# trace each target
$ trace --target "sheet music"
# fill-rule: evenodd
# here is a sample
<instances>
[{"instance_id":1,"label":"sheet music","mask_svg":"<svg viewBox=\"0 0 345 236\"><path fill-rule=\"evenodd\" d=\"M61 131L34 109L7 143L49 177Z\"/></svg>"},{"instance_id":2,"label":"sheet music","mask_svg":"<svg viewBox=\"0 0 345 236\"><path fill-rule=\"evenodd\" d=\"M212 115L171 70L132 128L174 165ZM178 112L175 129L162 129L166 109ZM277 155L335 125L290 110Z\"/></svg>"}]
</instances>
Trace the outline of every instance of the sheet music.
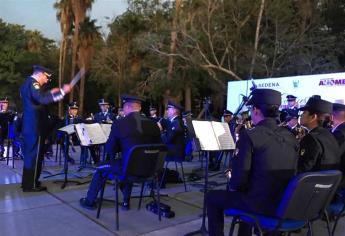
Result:
<instances>
[{"instance_id":1,"label":"sheet music","mask_svg":"<svg viewBox=\"0 0 345 236\"><path fill-rule=\"evenodd\" d=\"M104 123L100 124L103 131L107 139L108 139L109 135L110 135L111 129L112 124L102 124Z\"/></svg>"},{"instance_id":2,"label":"sheet music","mask_svg":"<svg viewBox=\"0 0 345 236\"><path fill-rule=\"evenodd\" d=\"M69 135L73 134L74 133L75 133L74 125L76 124L71 124L69 125L68 125L58 129L60 131L65 132Z\"/></svg>"},{"instance_id":3,"label":"sheet music","mask_svg":"<svg viewBox=\"0 0 345 236\"><path fill-rule=\"evenodd\" d=\"M213 127L210 121L201 121L193 120L192 122L194 129L196 135L199 140L200 144L202 150L212 151L215 150L219 150L219 144L216 137L214 133Z\"/></svg>"},{"instance_id":4,"label":"sheet music","mask_svg":"<svg viewBox=\"0 0 345 236\"><path fill-rule=\"evenodd\" d=\"M227 123L223 122L217 122L211 121L215 135L217 138L219 144L220 150L234 150L235 148L235 144L229 128L229 126Z\"/></svg>"},{"instance_id":5,"label":"sheet music","mask_svg":"<svg viewBox=\"0 0 345 236\"><path fill-rule=\"evenodd\" d=\"M83 124L76 124L75 127L78 134L78 136L82 145L85 146L93 145L98 144L104 144L107 140L107 138L100 124L99 123L89 124L85 124L81 123Z\"/></svg>"}]
</instances>

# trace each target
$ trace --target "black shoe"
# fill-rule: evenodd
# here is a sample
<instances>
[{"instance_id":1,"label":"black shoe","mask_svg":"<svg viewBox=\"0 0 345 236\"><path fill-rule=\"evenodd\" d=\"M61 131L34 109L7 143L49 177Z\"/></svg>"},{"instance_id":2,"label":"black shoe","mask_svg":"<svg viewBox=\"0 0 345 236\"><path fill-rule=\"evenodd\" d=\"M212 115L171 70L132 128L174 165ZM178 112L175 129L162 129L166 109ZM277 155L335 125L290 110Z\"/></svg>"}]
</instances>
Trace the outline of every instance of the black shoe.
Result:
<instances>
[{"instance_id":1,"label":"black shoe","mask_svg":"<svg viewBox=\"0 0 345 236\"><path fill-rule=\"evenodd\" d=\"M121 205L121 209L122 211L126 211L130 210L130 206L129 202L123 202Z\"/></svg>"},{"instance_id":2,"label":"black shoe","mask_svg":"<svg viewBox=\"0 0 345 236\"><path fill-rule=\"evenodd\" d=\"M30 189L23 188L23 192L37 192L46 191L47 189L47 187L43 186L38 186L40 187L36 186L35 188L28 188Z\"/></svg>"},{"instance_id":3,"label":"black shoe","mask_svg":"<svg viewBox=\"0 0 345 236\"><path fill-rule=\"evenodd\" d=\"M89 210L95 210L97 207L95 202L91 204L88 202L86 198L81 198L79 201L79 202L81 206L82 207Z\"/></svg>"}]
</instances>

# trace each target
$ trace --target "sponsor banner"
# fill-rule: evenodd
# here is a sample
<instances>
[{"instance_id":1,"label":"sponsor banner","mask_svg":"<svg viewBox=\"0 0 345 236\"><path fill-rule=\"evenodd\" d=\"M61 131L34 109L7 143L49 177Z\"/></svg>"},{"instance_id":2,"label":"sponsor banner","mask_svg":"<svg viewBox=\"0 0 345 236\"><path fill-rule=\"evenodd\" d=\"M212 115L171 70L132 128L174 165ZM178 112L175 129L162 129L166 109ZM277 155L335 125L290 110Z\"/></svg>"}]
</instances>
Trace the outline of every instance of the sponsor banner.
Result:
<instances>
[{"instance_id":1,"label":"sponsor banner","mask_svg":"<svg viewBox=\"0 0 345 236\"><path fill-rule=\"evenodd\" d=\"M307 75L300 76L284 77L261 79L257 79L253 80L257 89L267 88L276 90L282 92L282 108L286 106L287 102L286 96L290 94L296 96L299 106L303 106L312 95L320 95L322 99L332 102L344 103L345 99L345 73L335 73L331 74ZM235 112L242 100L244 96L249 96L250 90L253 86L251 79L244 81L236 81L228 82L227 105L227 109L233 112Z\"/></svg>"}]
</instances>

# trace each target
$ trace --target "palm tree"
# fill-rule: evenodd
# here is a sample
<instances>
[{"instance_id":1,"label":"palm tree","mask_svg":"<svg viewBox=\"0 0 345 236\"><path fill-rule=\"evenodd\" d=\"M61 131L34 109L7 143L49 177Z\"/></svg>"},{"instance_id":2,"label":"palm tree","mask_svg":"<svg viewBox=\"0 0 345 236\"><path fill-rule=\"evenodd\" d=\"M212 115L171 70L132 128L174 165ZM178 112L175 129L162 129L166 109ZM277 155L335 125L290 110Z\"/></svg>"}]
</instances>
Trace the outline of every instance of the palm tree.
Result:
<instances>
[{"instance_id":1,"label":"palm tree","mask_svg":"<svg viewBox=\"0 0 345 236\"><path fill-rule=\"evenodd\" d=\"M101 35L100 35L99 31L98 31L100 27L95 25L96 20L90 20L89 17L86 17L83 23L80 24L79 39L79 45L78 64L79 68L83 68L86 70L88 70L90 60L91 60L93 52L93 43L95 39L100 38ZM83 74L81 78L81 80L79 90L79 106L80 114L84 113L83 112L84 101L85 83L85 74Z\"/></svg>"},{"instance_id":2,"label":"palm tree","mask_svg":"<svg viewBox=\"0 0 345 236\"><path fill-rule=\"evenodd\" d=\"M53 5L56 10L57 8L57 12L56 16L60 23L60 27L62 34L61 42L60 45L59 66L59 87L63 86L62 85L65 72L65 67L67 43L67 38L70 32L71 32L72 24L71 0L61 0ZM63 112L63 101L60 101L59 104L58 109L58 113L60 117L62 116Z\"/></svg>"},{"instance_id":3,"label":"palm tree","mask_svg":"<svg viewBox=\"0 0 345 236\"><path fill-rule=\"evenodd\" d=\"M71 74L71 78L73 78L75 73L77 59L77 55L79 40L79 31L80 23L84 22L86 14L87 11L91 9L92 4L95 0L72 0L71 2L71 6L74 18L74 29L72 41L72 61ZM73 100L73 90L72 90L69 99L71 103Z\"/></svg>"}]
</instances>

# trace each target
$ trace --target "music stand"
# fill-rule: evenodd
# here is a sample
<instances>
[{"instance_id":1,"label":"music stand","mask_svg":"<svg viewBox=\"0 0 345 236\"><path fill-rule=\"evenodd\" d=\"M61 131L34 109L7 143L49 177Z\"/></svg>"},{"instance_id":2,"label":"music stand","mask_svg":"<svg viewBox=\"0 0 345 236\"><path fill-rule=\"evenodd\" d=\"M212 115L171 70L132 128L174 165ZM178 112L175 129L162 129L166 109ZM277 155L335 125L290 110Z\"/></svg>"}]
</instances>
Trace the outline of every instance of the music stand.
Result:
<instances>
[{"instance_id":1,"label":"music stand","mask_svg":"<svg viewBox=\"0 0 345 236\"><path fill-rule=\"evenodd\" d=\"M74 180L68 180L68 150L69 138L69 134L67 131L59 130L64 133L64 166L62 171L56 174L55 174L43 177L46 178L52 177L64 174L64 179L62 180L57 180L53 182L55 183L61 183L62 181L61 189L64 189L68 183L74 183L77 185L83 184L81 182ZM65 122L66 128L69 124L68 113L68 109L66 109L65 120ZM81 178L80 176L76 176L77 178Z\"/></svg>"},{"instance_id":2,"label":"music stand","mask_svg":"<svg viewBox=\"0 0 345 236\"><path fill-rule=\"evenodd\" d=\"M222 151L231 150L235 149L235 144L232 138L229 127L227 123L210 121L198 121L194 120L192 122L197 142L197 146L199 151L205 151L207 154L205 166L204 178L205 180L203 193L204 193L203 207L202 222L201 228L199 230L185 234L185 236L197 235L201 234L203 235L207 235L206 224L206 194L208 190L208 171L209 151Z\"/></svg>"}]
</instances>

